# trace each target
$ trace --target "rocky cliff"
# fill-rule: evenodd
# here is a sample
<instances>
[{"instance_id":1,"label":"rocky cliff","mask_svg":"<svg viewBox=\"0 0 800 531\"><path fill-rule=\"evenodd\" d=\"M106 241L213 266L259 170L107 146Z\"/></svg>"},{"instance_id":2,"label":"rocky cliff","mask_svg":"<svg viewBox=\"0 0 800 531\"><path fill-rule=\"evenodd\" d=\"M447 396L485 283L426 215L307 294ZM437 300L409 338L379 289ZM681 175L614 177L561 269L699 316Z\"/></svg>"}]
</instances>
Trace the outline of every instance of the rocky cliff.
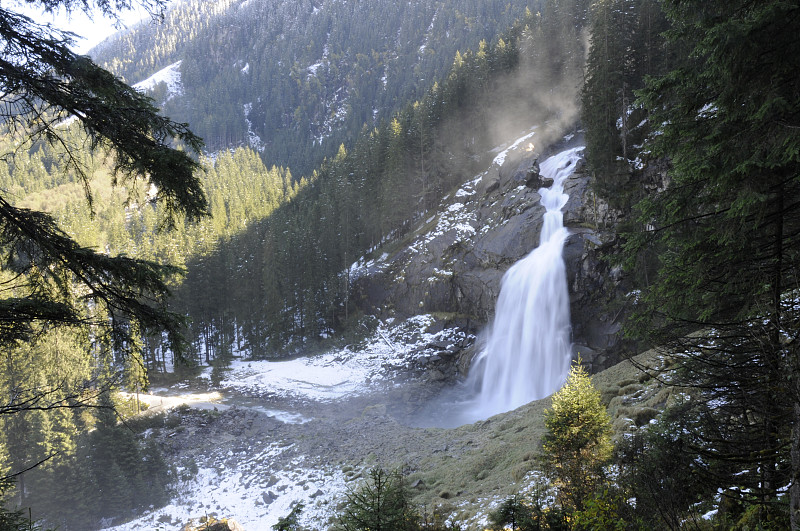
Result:
<instances>
[{"instance_id":1,"label":"rocky cliff","mask_svg":"<svg viewBox=\"0 0 800 531\"><path fill-rule=\"evenodd\" d=\"M550 185L539 176L538 162L559 151L582 145L582 135L577 130L539 152L513 147L501 152L486 171L470 180L443 200L437 212L422 222L412 234L392 250L378 250L379 257L357 265L352 271L355 299L363 312L385 318L404 319L417 314L431 314L443 321L443 326L457 327L476 334L492 319L502 277L506 270L538 245L544 208L540 203L539 187ZM609 259L618 249L617 225L621 214L596 197L592 190L591 178L581 160L564 186L570 200L564 208L564 222L571 234L564 249L570 291L573 335L573 353L597 372L618 362L626 346L620 335L621 321L625 314L627 288L621 270ZM475 347L458 352L446 352L442 363L454 363L464 374Z\"/></svg>"}]
</instances>

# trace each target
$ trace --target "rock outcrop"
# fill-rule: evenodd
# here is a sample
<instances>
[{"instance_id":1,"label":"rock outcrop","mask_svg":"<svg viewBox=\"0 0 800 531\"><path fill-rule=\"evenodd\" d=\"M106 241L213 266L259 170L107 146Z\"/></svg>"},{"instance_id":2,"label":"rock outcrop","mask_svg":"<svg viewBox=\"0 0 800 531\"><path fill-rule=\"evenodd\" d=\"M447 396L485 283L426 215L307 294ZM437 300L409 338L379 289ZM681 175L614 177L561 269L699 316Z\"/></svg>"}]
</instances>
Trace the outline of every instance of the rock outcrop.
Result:
<instances>
[{"instance_id":1,"label":"rock outcrop","mask_svg":"<svg viewBox=\"0 0 800 531\"><path fill-rule=\"evenodd\" d=\"M496 164L443 200L439 212L423 222L409 239L409 243L391 255L385 255L354 268L354 297L363 311L386 318L404 318L423 313L435 315L439 312L460 315L478 330L492 319L503 273L538 245L544 208L540 203L539 189L552 183L539 175L538 161L553 153L580 145L581 135L569 135L563 141L540 154L520 150L507 155L502 165ZM585 165L580 162L564 185L570 199L564 209L564 222L571 232L564 249L571 300L574 352L596 372L617 363L625 346L619 334L627 303L625 281L620 269L606 259L618 251L618 239L614 229L620 215L594 195ZM464 370L474 349L467 349L456 362Z\"/></svg>"}]
</instances>

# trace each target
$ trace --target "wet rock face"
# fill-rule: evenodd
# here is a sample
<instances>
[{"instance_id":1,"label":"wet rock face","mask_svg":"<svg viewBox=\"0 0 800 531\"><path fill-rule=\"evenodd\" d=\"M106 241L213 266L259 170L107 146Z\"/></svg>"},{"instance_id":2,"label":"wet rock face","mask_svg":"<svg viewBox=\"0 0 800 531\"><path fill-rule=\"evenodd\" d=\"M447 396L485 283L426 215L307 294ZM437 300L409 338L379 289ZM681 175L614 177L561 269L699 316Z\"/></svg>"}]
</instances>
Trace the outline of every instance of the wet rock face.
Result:
<instances>
[{"instance_id":1,"label":"wet rock face","mask_svg":"<svg viewBox=\"0 0 800 531\"><path fill-rule=\"evenodd\" d=\"M438 213L420 226L410 245L370 267L365 267L354 283L354 295L362 310L385 317L406 317L417 314L441 312L456 313L479 323L488 323L492 318L503 275L508 268L538 246L544 208L540 203L539 189L553 182L540 177L537 153L522 152L510 155L501 167L494 166L444 200ZM625 314L625 281L619 268L612 267L608 257L619 252L619 243L614 228L621 215L596 197L591 188L591 177L580 162L574 174L565 181L565 192L571 197L563 210L565 226L571 231L564 250L571 299L574 353L597 372L617 362L625 346L620 337L621 324ZM464 366L465 352L457 363Z\"/></svg>"}]
</instances>

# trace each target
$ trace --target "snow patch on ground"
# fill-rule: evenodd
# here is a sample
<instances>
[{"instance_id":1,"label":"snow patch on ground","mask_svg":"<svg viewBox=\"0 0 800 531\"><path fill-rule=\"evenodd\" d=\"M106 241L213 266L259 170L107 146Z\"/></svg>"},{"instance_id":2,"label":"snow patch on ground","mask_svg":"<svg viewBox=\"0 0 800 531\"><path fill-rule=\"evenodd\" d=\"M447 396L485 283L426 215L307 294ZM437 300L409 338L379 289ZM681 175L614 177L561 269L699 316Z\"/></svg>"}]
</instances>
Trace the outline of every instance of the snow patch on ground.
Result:
<instances>
[{"instance_id":1,"label":"snow patch on ground","mask_svg":"<svg viewBox=\"0 0 800 531\"><path fill-rule=\"evenodd\" d=\"M207 410L216 409L223 410L230 407L220 403L222 396L219 392L199 393L189 393L164 396L155 393L167 391L163 389L153 389L152 394L140 393L134 393L121 391L119 394L123 399L134 401L138 401L148 406L148 412L159 412L172 409L182 405L188 405L194 408Z\"/></svg>"},{"instance_id":2,"label":"snow patch on ground","mask_svg":"<svg viewBox=\"0 0 800 531\"><path fill-rule=\"evenodd\" d=\"M300 414L281 410L272 409L261 407L252 407L251 409L264 413L267 416L275 419L286 424L304 424L313 420Z\"/></svg>"},{"instance_id":3,"label":"snow patch on ground","mask_svg":"<svg viewBox=\"0 0 800 531\"><path fill-rule=\"evenodd\" d=\"M331 402L345 398L366 394L389 381L398 372L407 368L409 355L424 356L433 354L425 351L425 345L432 343L442 344L462 340L457 331L446 329L436 333L427 332L436 319L428 314L415 316L403 322L380 322L370 338L360 346L350 346L318 355L277 361L265 360L235 360L219 385L220 389L251 396L265 396ZM288 412L264 411L269 415L288 423L302 423L311 420ZM211 367L203 372L202 377L211 380ZM441 271L441 275L446 276L452 273Z\"/></svg>"},{"instance_id":4,"label":"snow patch on ground","mask_svg":"<svg viewBox=\"0 0 800 531\"><path fill-rule=\"evenodd\" d=\"M346 350L338 352L330 352L319 356L298 358L286 361L235 361L225 379L219 383L222 388L261 396L269 394L297 398L308 398L319 401L330 401L359 393L367 382L377 375L380 370L380 363L357 356Z\"/></svg>"},{"instance_id":5,"label":"snow patch on ground","mask_svg":"<svg viewBox=\"0 0 800 531\"><path fill-rule=\"evenodd\" d=\"M181 80L180 67L182 61L178 61L157 72L148 78L133 85L133 88L141 92L145 92L153 89L160 83L166 83L167 91L166 101L177 95L183 95L183 88Z\"/></svg>"},{"instance_id":6,"label":"snow patch on ground","mask_svg":"<svg viewBox=\"0 0 800 531\"><path fill-rule=\"evenodd\" d=\"M301 522L313 528L323 525L334 515L335 505L332 501L338 499L346 490L344 473L334 468L304 467L303 458L293 459L291 468L276 471L269 466L283 453L291 449L291 445L283 446L274 443L254 452L249 448L239 451L210 449L207 461L213 466L201 467L191 479L181 481L177 487L178 493L170 504L136 520L108 529L115 531L133 531L171 528L205 515L211 515L221 518L233 516L245 529L270 529L282 517L287 516L296 502L303 501L306 505L301 515ZM228 463L237 463L233 468Z\"/></svg>"}]
</instances>

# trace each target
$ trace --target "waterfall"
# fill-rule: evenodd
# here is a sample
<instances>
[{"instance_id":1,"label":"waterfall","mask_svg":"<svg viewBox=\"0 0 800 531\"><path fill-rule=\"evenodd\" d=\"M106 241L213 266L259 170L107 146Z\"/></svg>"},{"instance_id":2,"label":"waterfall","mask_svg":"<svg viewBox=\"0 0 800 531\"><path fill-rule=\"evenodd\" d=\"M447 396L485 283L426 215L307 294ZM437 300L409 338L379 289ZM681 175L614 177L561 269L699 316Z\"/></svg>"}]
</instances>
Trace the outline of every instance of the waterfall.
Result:
<instances>
[{"instance_id":1,"label":"waterfall","mask_svg":"<svg viewBox=\"0 0 800 531\"><path fill-rule=\"evenodd\" d=\"M502 280L493 323L485 347L473 363L466 384L479 391L469 416L476 420L514 409L531 401L545 397L556 391L566 379L571 359L571 327L568 289L562 251L568 232L563 225L562 209L569 199L563 188L563 181L573 173L576 162L580 159L583 146L562 152L549 158L540 165L540 175L554 180L550 188L540 188L541 203L546 209L538 247L508 270Z\"/></svg>"}]
</instances>

